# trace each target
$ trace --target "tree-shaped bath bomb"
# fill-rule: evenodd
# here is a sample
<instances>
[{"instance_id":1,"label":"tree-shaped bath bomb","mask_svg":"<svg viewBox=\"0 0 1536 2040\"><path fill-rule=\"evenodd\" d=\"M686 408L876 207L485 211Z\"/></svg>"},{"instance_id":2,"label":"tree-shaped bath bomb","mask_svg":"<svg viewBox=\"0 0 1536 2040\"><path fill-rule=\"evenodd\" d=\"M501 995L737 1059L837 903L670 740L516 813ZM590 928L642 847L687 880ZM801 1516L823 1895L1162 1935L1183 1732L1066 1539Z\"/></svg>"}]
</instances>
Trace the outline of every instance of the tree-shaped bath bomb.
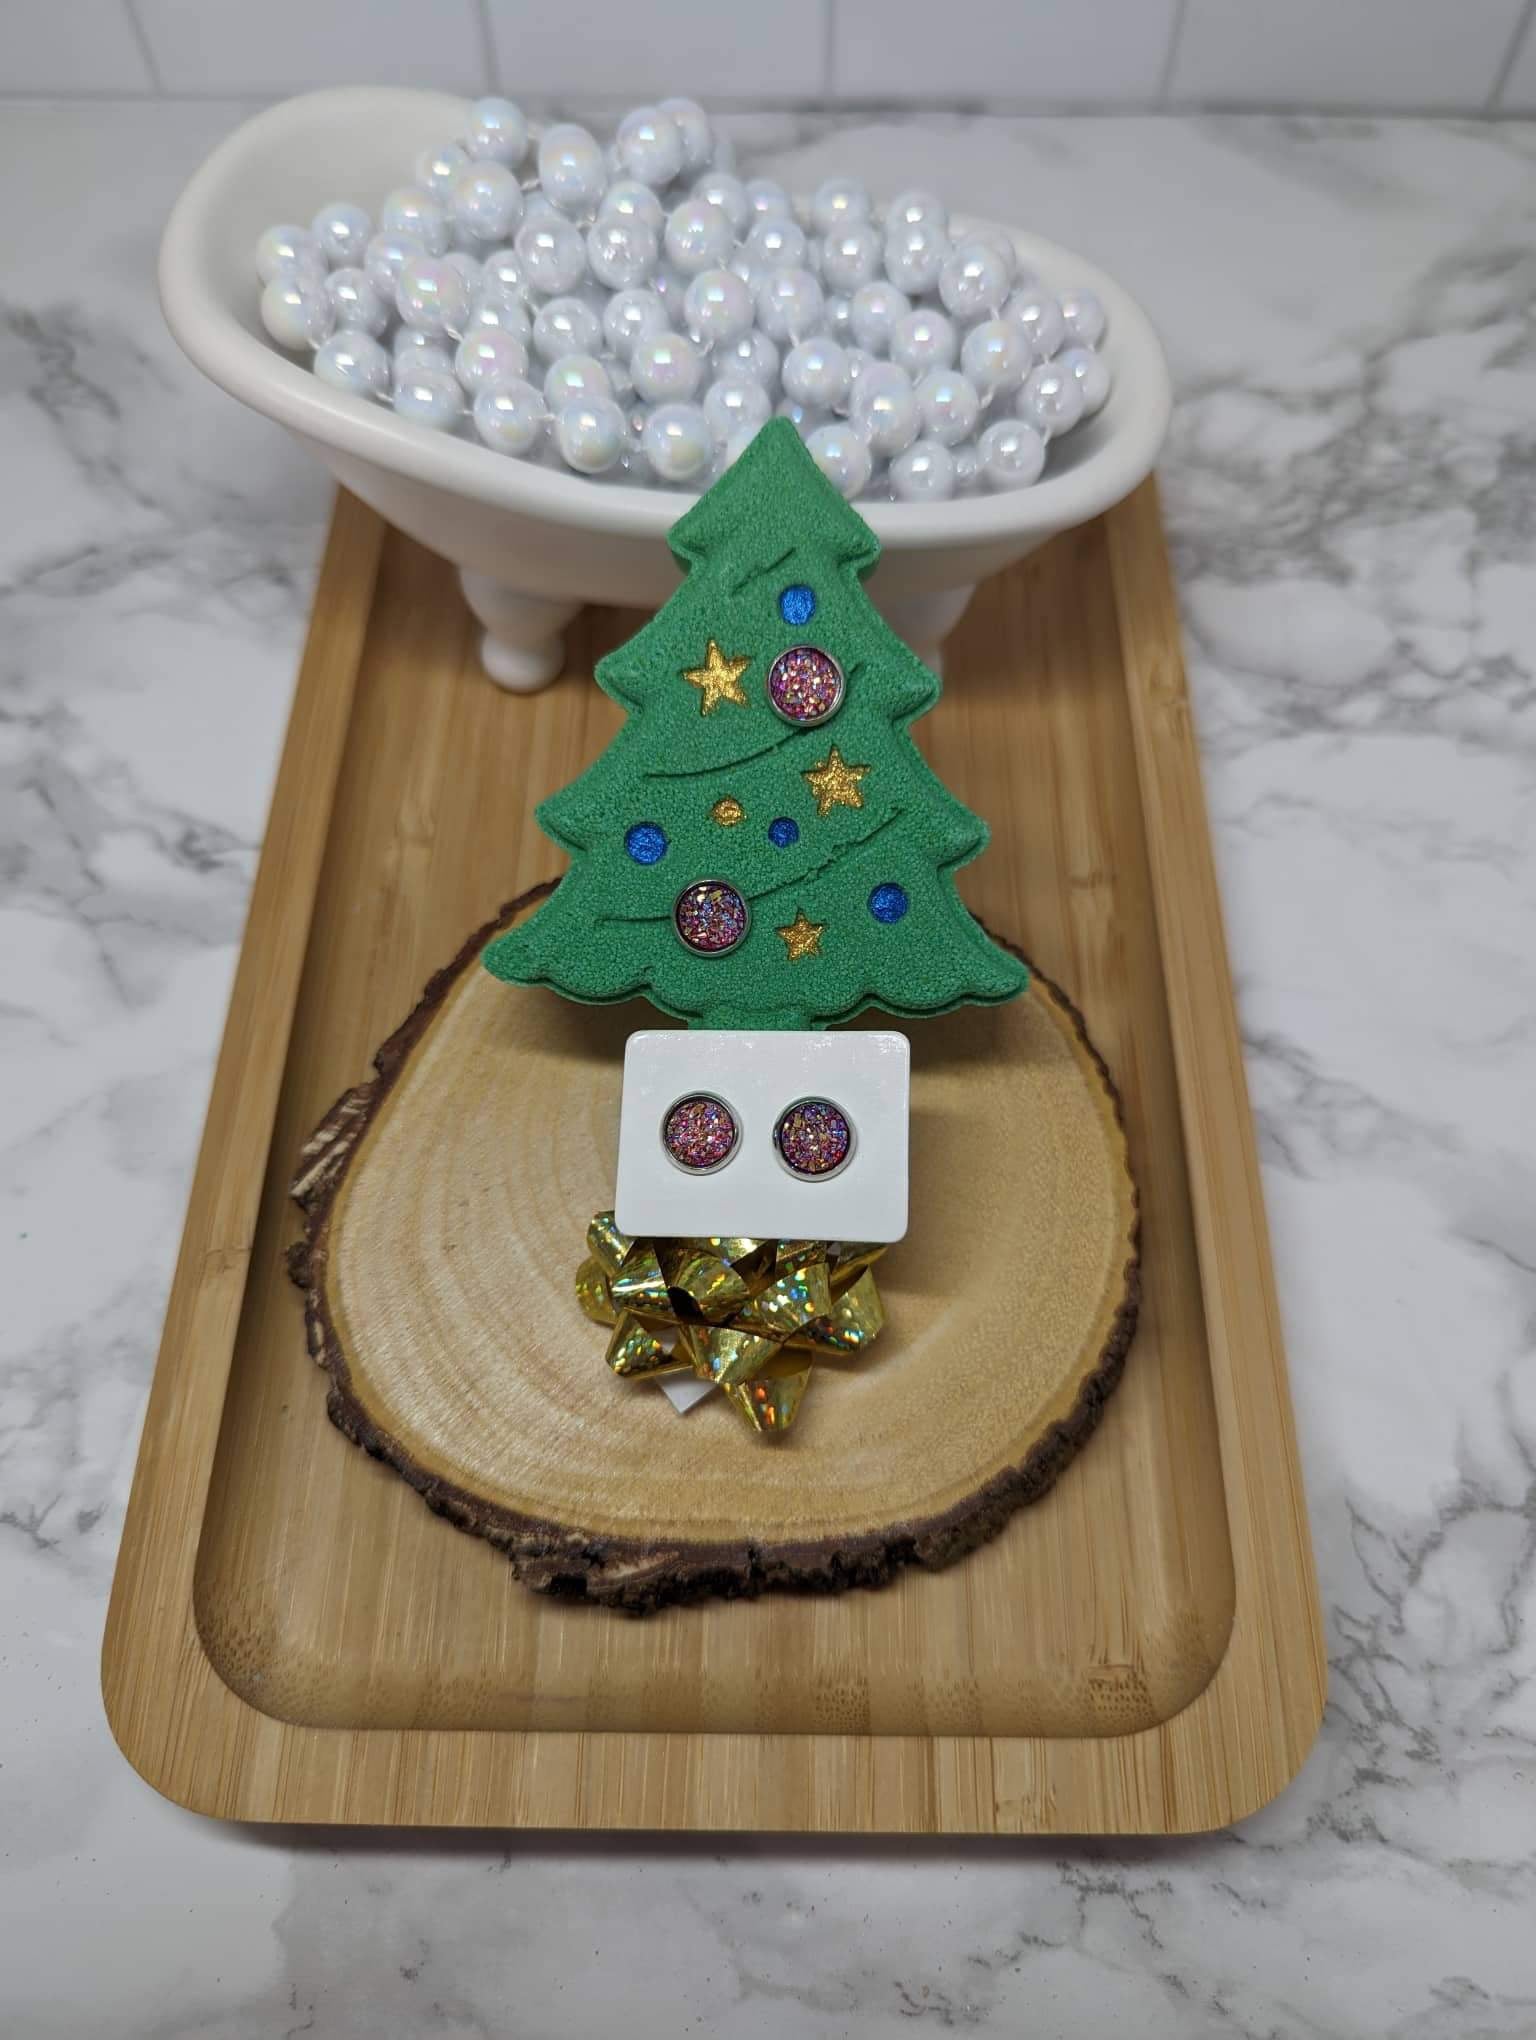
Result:
<instances>
[{"instance_id":1,"label":"tree-shaped bath bomb","mask_svg":"<svg viewBox=\"0 0 1536 2040\"><path fill-rule=\"evenodd\" d=\"M873 532L820 474L789 420L772 421L670 534L687 579L658 614L597 667L596 680L629 714L624 727L592 767L538 808L539 824L571 857L571 870L537 913L490 945L484 959L494 975L591 1003L643 996L670 1014L710 1028L812 1028L848 1019L867 1005L912 1018L1012 998L1025 988L1025 967L989 939L958 898L953 874L985 848L987 829L931 772L907 730L939 698L939 680L882 620L861 586L880 551Z\"/></svg>"}]
</instances>

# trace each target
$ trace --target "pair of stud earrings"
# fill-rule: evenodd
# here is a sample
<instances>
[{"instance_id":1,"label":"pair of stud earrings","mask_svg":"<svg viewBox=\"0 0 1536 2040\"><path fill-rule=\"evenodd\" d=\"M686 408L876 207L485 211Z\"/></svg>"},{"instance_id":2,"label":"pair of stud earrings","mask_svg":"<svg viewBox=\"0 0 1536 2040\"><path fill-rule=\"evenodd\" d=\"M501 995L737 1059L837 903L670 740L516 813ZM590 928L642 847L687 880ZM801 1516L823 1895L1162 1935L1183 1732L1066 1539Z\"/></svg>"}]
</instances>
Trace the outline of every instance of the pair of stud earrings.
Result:
<instances>
[{"instance_id":1,"label":"pair of stud earrings","mask_svg":"<svg viewBox=\"0 0 1536 2040\"><path fill-rule=\"evenodd\" d=\"M806 1181L824 1181L844 1168L853 1155L855 1135L850 1117L834 1101L820 1097L803 1097L788 1105L774 1123L773 1144L779 1163L795 1178ZM673 1102L662 1119L661 1136L663 1149L673 1164L691 1175L710 1174L726 1167L741 1149L742 1129L738 1115L724 1099L710 1093L691 1093Z\"/></svg>"}]
</instances>

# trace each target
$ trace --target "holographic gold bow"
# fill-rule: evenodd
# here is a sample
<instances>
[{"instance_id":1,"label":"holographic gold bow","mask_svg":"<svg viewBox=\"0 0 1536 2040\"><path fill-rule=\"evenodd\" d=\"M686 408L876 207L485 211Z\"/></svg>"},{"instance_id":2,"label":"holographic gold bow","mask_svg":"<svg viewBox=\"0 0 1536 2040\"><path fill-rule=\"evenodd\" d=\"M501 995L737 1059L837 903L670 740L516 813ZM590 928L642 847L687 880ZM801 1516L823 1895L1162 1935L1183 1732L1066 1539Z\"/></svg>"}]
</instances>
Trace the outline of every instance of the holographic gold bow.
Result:
<instances>
[{"instance_id":1,"label":"holographic gold bow","mask_svg":"<svg viewBox=\"0 0 1536 2040\"><path fill-rule=\"evenodd\" d=\"M792 1425L808 1385L815 1353L854 1355L871 1345L885 1322L872 1265L886 1249L881 1245L732 1238L632 1238L617 1231L612 1211L595 1215L586 1235L591 1255L576 1273L576 1296L588 1318L613 1329L606 1357L615 1375L640 1380L685 1370L721 1388L753 1429L762 1434L780 1434Z\"/></svg>"}]
</instances>

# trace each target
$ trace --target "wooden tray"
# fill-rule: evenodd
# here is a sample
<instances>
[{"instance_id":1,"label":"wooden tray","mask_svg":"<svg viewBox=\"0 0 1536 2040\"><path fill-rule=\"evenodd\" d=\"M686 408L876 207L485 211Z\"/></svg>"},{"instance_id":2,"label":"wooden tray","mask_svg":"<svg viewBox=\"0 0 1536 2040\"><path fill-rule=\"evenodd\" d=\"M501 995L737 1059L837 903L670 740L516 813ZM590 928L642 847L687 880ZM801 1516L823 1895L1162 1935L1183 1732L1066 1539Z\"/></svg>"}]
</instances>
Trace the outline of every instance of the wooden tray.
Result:
<instances>
[{"instance_id":1,"label":"wooden tray","mask_svg":"<svg viewBox=\"0 0 1536 2040\"><path fill-rule=\"evenodd\" d=\"M157 1789L193 1809L251 1820L644 1828L945 1832L1182 1832L1222 1825L1265 1803L1296 1773L1322 1714L1323 1652L1246 1093L1156 495L1151 488L983 588L949 647L947 696L915 730L940 775L993 825L991 852L962 876L968 902L1076 997L1120 1084L1143 1203L1144 1302L1132 1359L1098 1434L1049 1496L962 1564L873 1592L672 1609L643 1622L526 1593L490 1547L457 1534L329 1426L282 1254L298 1228L286 1192L300 1143L470 927L559 866L531 811L608 741L617 714L585 676L636 619L595 612L572 635L572 673L544 695L519 700L485 683L451 571L343 495L333 525L217 1075L124 1535L102 1662L108 1716L124 1752ZM764 1684L742 1674L768 1652L782 1675Z\"/></svg>"}]
</instances>

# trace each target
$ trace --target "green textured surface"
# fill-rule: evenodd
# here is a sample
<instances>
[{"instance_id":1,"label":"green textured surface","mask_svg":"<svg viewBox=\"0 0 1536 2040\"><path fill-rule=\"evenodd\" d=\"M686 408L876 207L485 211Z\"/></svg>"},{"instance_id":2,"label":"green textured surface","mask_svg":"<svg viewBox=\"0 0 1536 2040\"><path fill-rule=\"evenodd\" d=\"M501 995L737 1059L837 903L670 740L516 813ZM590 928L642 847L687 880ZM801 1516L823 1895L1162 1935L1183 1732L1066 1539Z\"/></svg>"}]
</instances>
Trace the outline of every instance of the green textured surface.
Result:
<instances>
[{"instance_id":1,"label":"green textured surface","mask_svg":"<svg viewBox=\"0 0 1536 2040\"><path fill-rule=\"evenodd\" d=\"M594 1004L641 995L668 1013L702 1026L810 1028L845 1019L871 1004L899 1017L941 1014L964 1002L1001 1003L1025 989L1026 969L991 942L958 898L952 874L986 847L987 828L933 775L906 728L939 699L940 681L881 619L861 587L880 550L871 529L819 473L790 422L774 420L670 534L687 579L661 612L596 668L599 685L629 712L626 725L588 770L538 808L538 822L573 862L555 893L532 917L488 946L484 962L495 975ZM809 730L786 724L768 704L767 674L778 653L806 642L834 655L846 676L846 699L832 720ZM672 925L672 905L685 886L704 878L726 879L750 900L753 924L743 944L725 956L698 957L683 946ZM866 766L859 808L836 806L823 818L803 774L825 762L834 744L846 764ZM747 706L721 700L709 714L684 673L704 665L710 638L727 658L751 658L739 681ZM670 843L661 861L642 867L625 850L626 831L642 821L661 825ZM825 927L818 953L792 961L777 931L800 913ZM813 588L818 608L808 624L791 627L779 615L780 591L801 582ZM904 919L883 925L868 910L873 888L899 883L911 901ZM746 819L729 829L710 819L713 805L727 795L742 803ZM784 850L769 842L768 825L781 816L797 822L800 841Z\"/></svg>"}]
</instances>

